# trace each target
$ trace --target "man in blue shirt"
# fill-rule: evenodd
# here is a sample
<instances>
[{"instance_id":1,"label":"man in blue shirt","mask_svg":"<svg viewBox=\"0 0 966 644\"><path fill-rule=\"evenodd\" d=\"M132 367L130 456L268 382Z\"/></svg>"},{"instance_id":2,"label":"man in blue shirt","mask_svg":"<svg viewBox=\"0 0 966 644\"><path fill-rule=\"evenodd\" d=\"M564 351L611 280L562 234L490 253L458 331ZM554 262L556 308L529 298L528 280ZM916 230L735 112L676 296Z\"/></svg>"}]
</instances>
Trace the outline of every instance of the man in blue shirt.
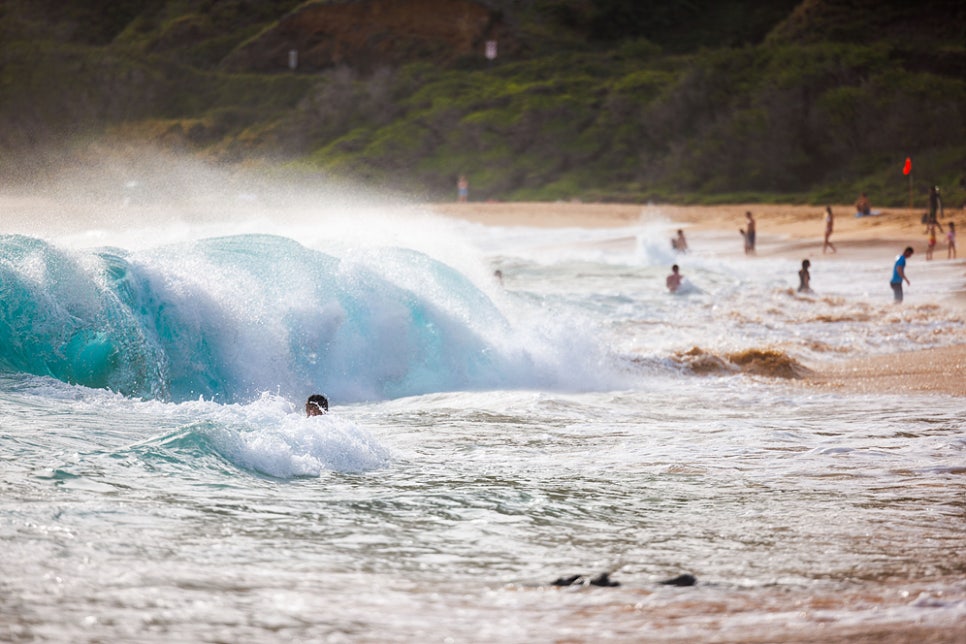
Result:
<instances>
[{"instance_id":1,"label":"man in blue shirt","mask_svg":"<svg viewBox=\"0 0 966 644\"><path fill-rule=\"evenodd\" d=\"M913 247L906 247L903 253L897 257L894 266L892 278L890 284L894 292L896 302L903 302L903 281L911 285L905 273L906 260L914 253Z\"/></svg>"}]
</instances>

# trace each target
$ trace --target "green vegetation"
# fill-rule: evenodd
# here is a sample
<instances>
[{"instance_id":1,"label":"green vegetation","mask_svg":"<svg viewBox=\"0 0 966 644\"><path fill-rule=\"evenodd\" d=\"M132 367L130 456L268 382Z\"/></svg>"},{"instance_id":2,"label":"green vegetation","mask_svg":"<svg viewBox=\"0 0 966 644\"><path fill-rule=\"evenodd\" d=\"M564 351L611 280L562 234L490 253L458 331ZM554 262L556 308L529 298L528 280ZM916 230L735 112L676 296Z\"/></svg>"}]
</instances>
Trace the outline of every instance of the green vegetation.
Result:
<instances>
[{"instance_id":1,"label":"green vegetation","mask_svg":"<svg viewBox=\"0 0 966 644\"><path fill-rule=\"evenodd\" d=\"M37 160L80 135L133 137L230 162L278 159L430 198L449 199L459 173L470 176L473 199L717 202L736 201L851 202L859 191L869 191L877 205L906 205L910 187L900 168L912 156L914 187L921 204L928 184L942 185L947 205L966 202L966 11L954 2L927 0L910 9L898 2L814 0L768 3L734 0L647 3L573 0L483 3L498 8L516 41L496 64L465 57L445 68L428 61L387 61L374 71L336 65L317 73L229 73L219 61L302 3L292 0L271 2L142 0L79 2L52 21L57 2L13 1L0 10L0 178L30 172L23 153Z\"/></svg>"}]
</instances>

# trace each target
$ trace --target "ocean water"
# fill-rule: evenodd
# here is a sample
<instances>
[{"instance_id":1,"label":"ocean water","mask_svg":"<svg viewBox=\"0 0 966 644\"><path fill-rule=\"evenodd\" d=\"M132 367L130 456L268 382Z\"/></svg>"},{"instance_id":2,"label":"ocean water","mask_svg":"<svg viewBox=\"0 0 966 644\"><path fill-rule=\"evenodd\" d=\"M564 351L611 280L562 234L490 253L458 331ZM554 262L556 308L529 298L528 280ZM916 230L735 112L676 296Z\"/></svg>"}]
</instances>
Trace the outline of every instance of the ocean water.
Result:
<instances>
[{"instance_id":1,"label":"ocean water","mask_svg":"<svg viewBox=\"0 0 966 644\"><path fill-rule=\"evenodd\" d=\"M843 359L966 342L962 313L946 301L962 273L912 258L905 305L893 306L888 281L893 257L812 255L813 295L796 294L798 261L770 255L766 233L756 258L742 255L739 235L688 230L692 253L675 255L668 240L678 225L650 206L636 225L615 229L504 228L447 220L391 203L291 207L244 194L196 204L188 217L181 202L122 203L92 219L52 212L38 224L9 211L0 251L0 641L276 642L836 641L860 633L898 636L923 627L945 642L966 638L966 397L937 394L857 393L805 385L793 376ZM608 572L620 587L552 586L559 576ZM308 393L329 395L329 415L307 419L300 410ZM676 261L687 279L683 293L668 295L663 280ZM697 577L691 588L659 584L682 573Z\"/></svg>"}]
</instances>

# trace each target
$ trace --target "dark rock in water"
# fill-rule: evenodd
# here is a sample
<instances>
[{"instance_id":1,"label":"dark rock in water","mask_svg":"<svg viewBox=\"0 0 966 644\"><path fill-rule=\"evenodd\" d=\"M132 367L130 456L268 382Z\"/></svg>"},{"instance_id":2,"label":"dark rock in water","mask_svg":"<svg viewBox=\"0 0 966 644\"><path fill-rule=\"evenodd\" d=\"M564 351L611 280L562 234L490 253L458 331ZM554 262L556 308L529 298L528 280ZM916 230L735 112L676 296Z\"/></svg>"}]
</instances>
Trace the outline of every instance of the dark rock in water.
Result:
<instances>
[{"instance_id":1,"label":"dark rock in water","mask_svg":"<svg viewBox=\"0 0 966 644\"><path fill-rule=\"evenodd\" d=\"M574 575L566 577L560 577L551 584L555 586L588 585L604 587L613 587L620 586L620 583L609 578L609 573L602 573L595 577L589 578L583 575Z\"/></svg>"},{"instance_id":2,"label":"dark rock in water","mask_svg":"<svg viewBox=\"0 0 966 644\"><path fill-rule=\"evenodd\" d=\"M564 577L560 577L553 582L552 585L562 587L575 585L582 586L617 587L620 583L609 578L609 573L605 572L600 574L595 577L589 577L585 575L573 575ZM676 577L658 582L658 584L681 587L687 587L696 585L697 579L693 575L687 574L683 574Z\"/></svg>"},{"instance_id":3,"label":"dark rock in water","mask_svg":"<svg viewBox=\"0 0 966 644\"><path fill-rule=\"evenodd\" d=\"M689 586L694 586L697 581L693 575L687 574L682 574L677 577L659 582L660 584L665 585L684 587Z\"/></svg>"},{"instance_id":4,"label":"dark rock in water","mask_svg":"<svg viewBox=\"0 0 966 644\"><path fill-rule=\"evenodd\" d=\"M590 585L606 587L615 587L620 586L619 582L611 580L608 573L602 573L589 581Z\"/></svg>"},{"instance_id":5,"label":"dark rock in water","mask_svg":"<svg viewBox=\"0 0 966 644\"><path fill-rule=\"evenodd\" d=\"M583 576L579 575L573 575L568 577L561 577L555 580L551 585L558 586L569 586L575 584L579 580L584 580Z\"/></svg>"}]
</instances>

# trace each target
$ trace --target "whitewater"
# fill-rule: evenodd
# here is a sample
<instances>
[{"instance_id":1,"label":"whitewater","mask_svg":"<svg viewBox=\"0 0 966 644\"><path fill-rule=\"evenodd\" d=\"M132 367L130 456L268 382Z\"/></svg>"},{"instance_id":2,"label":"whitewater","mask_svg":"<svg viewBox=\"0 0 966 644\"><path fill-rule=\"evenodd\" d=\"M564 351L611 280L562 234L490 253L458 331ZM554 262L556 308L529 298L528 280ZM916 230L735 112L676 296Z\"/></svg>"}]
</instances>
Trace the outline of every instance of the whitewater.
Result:
<instances>
[{"instance_id":1,"label":"whitewater","mask_svg":"<svg viewBox=\"0 0 966 644\"><path fill-rule=\"evenodd\" d=\"M634 225L608 229L499 227L446 219L417 206L322 192L300 195L227 185L193 194L147 193L130 180L103 194L29 215L7 199L0 234L0 512L0 639L7 641L262 641L391 642L434 641L824 641L926 630L943 642L966 636L966 467L966 414L961 397L938 394L859 394L805 385L796 376L848 358L966 343L966 325L942 295L957 287L947 273L920 262L903 307L891 304L889 256L812 263L813 294L797 294L796 260L740 254L737 232L688 231L692 252L676 255L668 241L679 225L648 206ZM552 586L560 576L605 572L619 587ZM306 419L301 407L312 392L329 396L330 414ZM672 296L663 285L671 263L681 264L686 288ZM684 573L696 576L697 585L679 588L658 583Z\"/></svg>"}]
</instances>

